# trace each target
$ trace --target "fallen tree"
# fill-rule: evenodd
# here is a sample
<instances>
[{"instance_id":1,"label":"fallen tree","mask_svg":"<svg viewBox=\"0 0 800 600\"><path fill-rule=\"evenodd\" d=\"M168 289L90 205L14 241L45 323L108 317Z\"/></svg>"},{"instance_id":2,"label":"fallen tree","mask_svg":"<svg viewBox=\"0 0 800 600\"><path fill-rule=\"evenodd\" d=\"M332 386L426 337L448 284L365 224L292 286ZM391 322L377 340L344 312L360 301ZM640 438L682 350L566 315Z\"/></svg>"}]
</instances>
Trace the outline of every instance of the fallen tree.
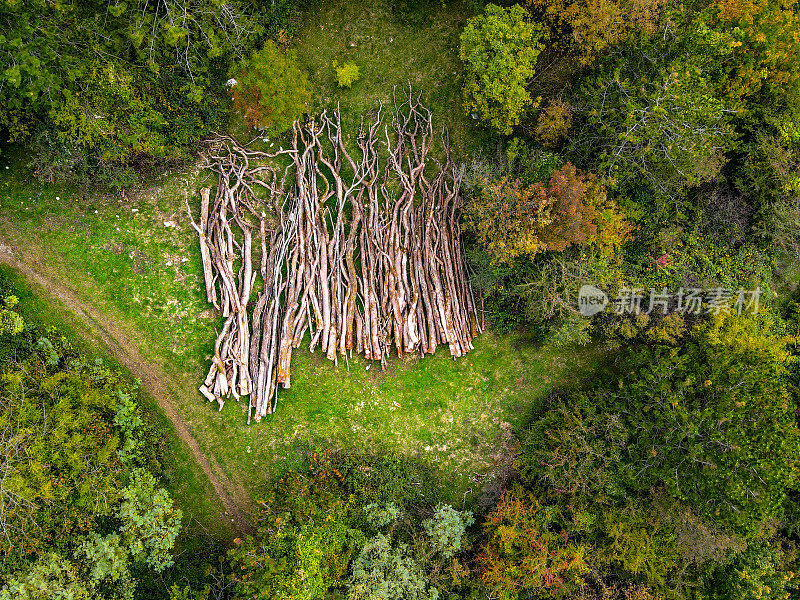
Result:
<instances>
[{"instance_id":1,"label":"fallen tree","mask_svg":"<svg viewBox=\"0 0 800 600\"><path fill-rule=\"evenodd\" d=\"M452 159L447 131L442 131L443 161L435 159L430 151L435 137L431 112L410 93L402 104L396 102L389 124L384 124L382 107L369 121L362 120L356 140L359 151L351 153L346 146L339 110L294 126L291 148L274 153L251 151L225 135L211 141L205 153L205 165L220 178L212 204L210 189L201 190L200 217L191 221L198 234L208 301L227 319L216 339L212 364L200 391L222 408L225 397L249 396L248 423L253 412L257 421L276 410L278 385L289 388L291 355L308 333L312 352L318 347L333 362L352 350L385 367L389 353L427 355L446 343L453 357L464 356L472 347L471 340L481 329L463 254L459 225L461 169ZM251 302L255 287L260 288L251 311Z\"/></svg>"}]
</instances>

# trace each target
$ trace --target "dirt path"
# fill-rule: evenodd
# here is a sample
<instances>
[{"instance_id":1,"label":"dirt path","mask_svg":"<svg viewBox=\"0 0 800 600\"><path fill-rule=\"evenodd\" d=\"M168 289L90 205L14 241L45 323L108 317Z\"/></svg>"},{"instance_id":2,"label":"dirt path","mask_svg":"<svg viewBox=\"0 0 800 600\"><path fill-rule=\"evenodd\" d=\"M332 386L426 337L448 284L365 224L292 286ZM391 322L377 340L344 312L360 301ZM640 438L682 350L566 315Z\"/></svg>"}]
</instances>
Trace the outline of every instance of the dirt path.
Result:
<instances>
[{"instance_id":1,"label":"dirt path","mask_svg":"<svg viewBox=\"0 0 800 600\"><path fill-rule=\"evenodd\" d=\"M231 520L240 534L253 533L253 528L245 514L250 498L242 486L234 484L225 474L213 456L205 456L183 420L176 410L172 400L173 390L169 384L169 379L159 365L145 359L138 350L134 342L115 320L82 300L76 293L54 278L45 274L37 264L12 247L0 238L0 261L22 272L27 279L42 286L51 296L61 302L69 311L77 316L89 326L125 368L142 381L142 385L156 400L175 428L179 436L189 447L194 458L210 481Z\"/></svg>"}]
</instances>

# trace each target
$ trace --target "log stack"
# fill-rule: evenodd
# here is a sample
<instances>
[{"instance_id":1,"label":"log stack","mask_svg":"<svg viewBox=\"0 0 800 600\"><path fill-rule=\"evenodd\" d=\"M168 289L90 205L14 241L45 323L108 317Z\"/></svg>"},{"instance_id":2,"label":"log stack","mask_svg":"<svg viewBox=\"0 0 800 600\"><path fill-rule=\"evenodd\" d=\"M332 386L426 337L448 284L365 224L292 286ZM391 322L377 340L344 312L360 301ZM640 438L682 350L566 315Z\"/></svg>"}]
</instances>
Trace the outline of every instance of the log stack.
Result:
<instances>
[{"instance_id":1,"label":"log stack","mask_svg":"<svg viewBox=\"0 0 800 600\"><path fill-rule=\"evenodd\" d=\"M199 239L208 302L226 319L216 338L211 367L199 391L222 408L225 398L249 396L248 423L254 413L256 421L277 409L277 387L290 388L292 351L308 339L311 352L318 347L333 362L353 351L385 367L389 353L431 355L439 345L447 345L453 357L461 357L472 349L471 339L481 330L461 244L459 220L463 171L452 159L446 130L441 135L444 160L433 159L431 148L435 138L431 112L410 92L403 102L396 102L389 123L385 123L382 108L360 125L356 141L358 152L347 149L339 110L294 125L291 148L274 153L253 151L222 135L211 141L205 153L205 165L216 173L219 181L212 204L210 189L202 189L199 220L190 215Z\"/></svg>"}]
</instances>

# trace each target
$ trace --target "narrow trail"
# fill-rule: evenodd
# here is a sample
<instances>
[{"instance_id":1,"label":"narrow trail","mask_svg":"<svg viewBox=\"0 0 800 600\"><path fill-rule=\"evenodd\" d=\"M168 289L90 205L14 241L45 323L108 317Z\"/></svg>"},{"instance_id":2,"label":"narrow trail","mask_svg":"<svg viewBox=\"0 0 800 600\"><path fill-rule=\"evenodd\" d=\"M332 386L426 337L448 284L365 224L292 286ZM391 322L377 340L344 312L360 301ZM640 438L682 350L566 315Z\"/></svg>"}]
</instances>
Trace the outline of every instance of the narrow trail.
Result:
<instances>
[{"instance_id":1,"label":"narrow trail","mask_svg":"<svg viewBox=\"0 0 800 600\"><path fill-rule=\"evenodd\" d=\"M213 456L205 455L172 402L173 390L168 383L169 379L160 366L144 358L138 350L135 343L113 318L85 302L61 282L37 269L36 263L0 238L0 262L19 270L29 280L43 287L45 291L88 325L93 332L101 339L113 356L136 377L140 379L144 387L155 399L175 428L178 435L188 446L194 458L210 481L225 509L227 515L239 534L251 534L254 530L243 509L249 505L249 497L242 486L234 484L226 475Z\"/></svg>"}]
</instances>

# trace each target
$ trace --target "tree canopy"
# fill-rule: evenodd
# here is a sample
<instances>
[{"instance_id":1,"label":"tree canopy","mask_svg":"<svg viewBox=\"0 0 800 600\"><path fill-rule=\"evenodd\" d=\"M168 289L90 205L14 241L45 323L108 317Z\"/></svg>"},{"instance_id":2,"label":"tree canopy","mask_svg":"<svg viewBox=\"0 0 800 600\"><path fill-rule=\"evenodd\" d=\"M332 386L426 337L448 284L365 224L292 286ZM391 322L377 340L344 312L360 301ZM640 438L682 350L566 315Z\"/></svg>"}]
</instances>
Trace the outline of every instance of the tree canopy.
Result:
<instances>
[{"instance_id":1,"label":"tree canopy","mask_svg":"<svg viewBox=\"0 0 800 600\"><path fill-rule=\"evenodd\" d=\"M472 17L461 35L460 56L466 67L467 76L464 88L466 107L468 111L473 111L500 133L509 134L514 125L518 124L525 110L533 104L529 94L526 89L527 80L533 76L535 63L542 48L540 40L543 36L543 29L528 20L526 11L517 4L507 9L493 4L488 4L483 15Z\"/></svg>"}]
</instances>

